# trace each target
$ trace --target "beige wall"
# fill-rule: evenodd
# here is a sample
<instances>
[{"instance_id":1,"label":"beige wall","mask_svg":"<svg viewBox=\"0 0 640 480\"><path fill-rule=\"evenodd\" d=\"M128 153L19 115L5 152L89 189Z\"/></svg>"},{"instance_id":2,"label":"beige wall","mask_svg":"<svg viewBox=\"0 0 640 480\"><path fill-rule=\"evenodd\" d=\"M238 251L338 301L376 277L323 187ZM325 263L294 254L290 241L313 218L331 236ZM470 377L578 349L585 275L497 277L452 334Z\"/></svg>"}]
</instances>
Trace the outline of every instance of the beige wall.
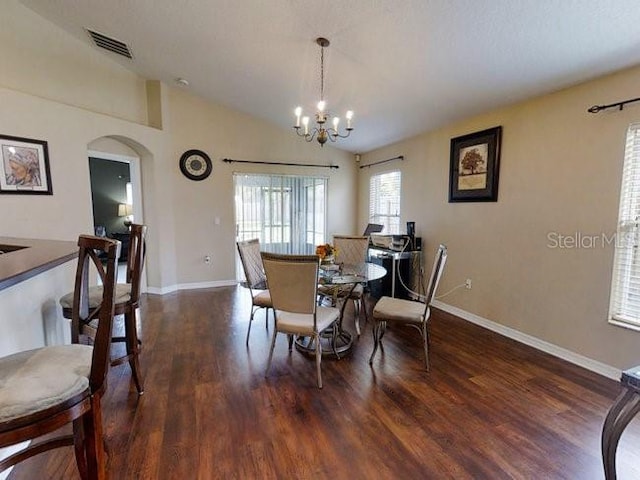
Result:
<instances>
[{"instance_id":1,"label":"beige wall","mask_svg":"<svg viewBox=\"0 0 640 480\"><path fill-rule=\"evenodd\" d=\"M3 0L0 18L0 56L2 63L0 70L0 86L22 92L27 92L65 104L79 106L85 109L138 123L147 123L145 81L116 63L106 54L99 53L97 48L79 41L14 0Z\"/></svg>"},{"instance_id":2,"label":"beige wall","mask_svg":"<svg viewBox=\"0 0 640 480\"><path fill-rule=\"evenodd\" d=\"M371 152L361 158L363 164L402 154L406 160L362 170L359 180L359 222L367 220L369 175L398 167L402 172L402 221L415 220L418 234L424 237L428 266L438 242L447 243L449 258L440 292L445 292L469 278L474 282L472 290L460 289L441 300L450 305L608 365L625 369L637 364L640 347L640 333L610 325L606 321L608 307L613 251L612 246L572 249L550 248L549 233L610 236L615 232L626 129L630 123L640 121L640 105L628 106L622 111L609 111L594 115L586 112L589 106L637 97L637 86L640 82L640 67L484 115ZM504 126L498 203L448 203L450 138L499 125Z\"/></svg>"},{"instance_id":3,"label":"beige wall","mask_svg":"<svg viewBox=\"0 0 640 480\"><path fill-rule=\"evenodd\" d=\"M328 234L355 232L356 167L352 155L328 146L321 147L315 142L310 144L295 136L293 131L283 130L241 113L208 103L179 89L171 89L169 103L172 155L175 160L171 172L176 191L175 208L179 213L176 217L176 247L178 254L177 278L179 284L233 279L235 268L235 228L233 194L233 173L275 173L325 176L329 178L329 199ZM191 181L181 174L178 167L178 159L184 151L193 148L204 150L213 160L213 173L205 181ZM339 169L224 163L223 158L246 160L329 165L338 165ZM205 255L211 255L213 261L208 266L203 260ZM220 224L214 223L218 217Z\"/></svg>"},{"instance_id":4,"label":"beige wall","mask_svg":"<svg viewBox=\"0 0 640 480\"><path fill-rule=\"evenodd\" d=\"M0 224L0 235L74 240L80 232L93 232L87 151L92 150L140 157L144 221L149 225L147 274L150 291L164 292L187 286L234 282L235 230L233 215L232 172L243 171L325 175L329 177L329 234L355 232L356 169L351 155L331 147L305 143L291 131L278 129L265 122L206 102L182 90L169 88L156 82L146 82L128 73L104 55L67 36L14 1L10 0L0 20L0 43L0 57L16 60L11 72L0 68L0 112L0 134L47 140L49 149L53 196L0 195L0 205L5 221ZM204 182L193 182L181 175L178 166L179 155L191 148L200 148L210 155L214 164L214 174ZM224 157L252 160L340 165L340 170L223 164ZM155 124L162 125L162 130L145 126L138 111L147 108L148 97ZM211 254L214 260L209 266L203 263L204 254ZM51 70L41 69L42 61L55 64ZM30 32L29 48L25 48L24 32ZM83 79L87 83L80 87L69 78ZM152 87L149 97L144 89L145 84ZM59 53L68 50L76 54L70 55ZM213 223L218 216L221 224Z\"/></svg>"}]
</instances>

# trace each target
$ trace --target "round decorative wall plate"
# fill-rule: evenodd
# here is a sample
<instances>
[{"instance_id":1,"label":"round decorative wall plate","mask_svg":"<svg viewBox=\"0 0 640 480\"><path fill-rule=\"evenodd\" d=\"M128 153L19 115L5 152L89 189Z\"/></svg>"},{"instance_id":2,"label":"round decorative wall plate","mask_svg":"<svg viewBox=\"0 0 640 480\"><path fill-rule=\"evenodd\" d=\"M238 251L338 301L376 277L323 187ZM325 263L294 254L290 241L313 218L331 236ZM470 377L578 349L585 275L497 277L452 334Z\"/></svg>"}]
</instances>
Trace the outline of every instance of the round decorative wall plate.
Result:
<instances>
[{"instance_id":1,"label":"round decorative wall plate","mask_svg":"<svg viewBox=\"0 0 640 480\"><path fill-rule=\"evenodd\" d=\"M195 149L184 152L180 158L179 165L181 172L188 178L192 180L198 181L206 179L212 173L212 163L210 158L205 152Z\"/></svg>"}]
</instances>

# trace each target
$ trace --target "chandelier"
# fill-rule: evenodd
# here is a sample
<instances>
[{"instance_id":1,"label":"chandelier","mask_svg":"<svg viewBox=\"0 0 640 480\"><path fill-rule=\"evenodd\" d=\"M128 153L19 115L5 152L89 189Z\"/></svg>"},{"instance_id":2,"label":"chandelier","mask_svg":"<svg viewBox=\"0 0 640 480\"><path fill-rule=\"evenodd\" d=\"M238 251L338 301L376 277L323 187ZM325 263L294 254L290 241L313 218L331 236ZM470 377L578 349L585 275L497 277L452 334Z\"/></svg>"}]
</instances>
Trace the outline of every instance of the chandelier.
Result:
<instances>
[{"instance_id":1,"label":"chandelier","mask_svg":"<svg viewBox=\"0 0 640 480\"><path fill-rule=\"evenodd\" d=\"M322 147L330 139L333 143L339 138L347 138L353 129L352 123L353 111L350 110L345 113L346 121L345 134L340 134L338 127L340 120L338 116L333 116L332 121L332 127L326 125L331 113L325 110L326 104L324 100L324 49L331 44L326 38L318 37L315 42L321 47L320 64L320 100L317 105L317 111L315 115L316 126L310 129L309 124L310 116L302 116L302 107L298 106L295 110L296 123L293 127L298 135L304 138L307 142L311 142L315 137Z\"/></svg>"}]
</instances>

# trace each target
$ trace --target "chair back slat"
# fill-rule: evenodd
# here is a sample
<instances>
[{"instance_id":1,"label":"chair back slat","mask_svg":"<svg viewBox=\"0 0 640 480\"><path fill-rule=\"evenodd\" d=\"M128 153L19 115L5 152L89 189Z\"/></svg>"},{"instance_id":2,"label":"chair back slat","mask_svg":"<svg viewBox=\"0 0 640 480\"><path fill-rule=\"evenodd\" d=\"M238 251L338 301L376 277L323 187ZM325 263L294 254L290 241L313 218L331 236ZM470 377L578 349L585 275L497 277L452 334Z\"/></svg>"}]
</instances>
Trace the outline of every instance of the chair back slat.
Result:
<instances>
[{"instance_id":1,"label":"chair back slat","mask_svg":"<svg viewBox=\"0 0 640 480\"><path fill-rule=\"evenodd\" d=\"M317 287L320 257L316 255L285 255L262 252L262 258L268 282L269 289L274 309L303 314L314 314L317 306Z\"/></svg>"},{"instance_id":2,"label":"chair back slat","mask_svg":"<svg viewBox=\"0 0 640 480\"><path fill-rule=\"evenodd\" d=\"M237 246L247 283L248 287L252 289L266 289L266 277L260 251L260 243L258 238L244 241L238 241Z\"/></svg>"},{"instance_id":3,"label":"chair back slat","mask_svg":"<svg viewBox=\"0 0 640 480\"><path fill-rule=\"evenodd\" d=\"M117 264L120 254L121 242L107 238L85 235L81 235L78 240L79 251L74 290L74 297L72 311L72 342L78 343L79 325L88 321L89 318L98 318L98 327L94 343L91 369L89 381L92 392L102 390L110 361L109 352L113 321ZM96 269L103 283L103 293L101 305L94 309L89 309L89 271L92 267ZM97 256L96 251L102 251L106 253L106 263Z\"/></svg>"},{"instance_id":4,"label":"chair back slat","mask_svg":"<svg viewBox=\"0 0 640 480\"><path fill-rule=\"evenodd\" d=\"M425 293L425 318L428 318L427 312L435 297L435 294L442 275L447 258L447 246L440 244L436 253L436 256L433 263L432 269Z\"/></svg>"},{"instance_id":5,"label":"chair back slat","mask_svg":"<svg viewBox=\"0 0 640 480\"><path fill-rule=\"evenodd\" d=\"M365 262L367 257L367 252L369 244L369 240L368 236L356 236L334 235L333 238L334 246L337 250L336 255L336 262L341 263L355 265Z\"/></svg>"}]
</instances>

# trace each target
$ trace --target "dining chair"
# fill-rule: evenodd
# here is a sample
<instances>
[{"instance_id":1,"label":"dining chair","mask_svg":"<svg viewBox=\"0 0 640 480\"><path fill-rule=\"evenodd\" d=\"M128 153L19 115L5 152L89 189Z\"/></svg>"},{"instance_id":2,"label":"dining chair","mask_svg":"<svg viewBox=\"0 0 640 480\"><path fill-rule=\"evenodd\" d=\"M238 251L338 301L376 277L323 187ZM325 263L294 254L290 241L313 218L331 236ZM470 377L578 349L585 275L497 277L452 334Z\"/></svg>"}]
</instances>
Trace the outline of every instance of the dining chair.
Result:
<instances>
[{"instance_id":1,"label":"dining chair","mask_svg":"<svg viewBox=\"0 0 640 480\"><path fill-rule=\"evenodd\" d=\"M140 292L142 275L146 253L146 245L145 241L147 229L146 225L136 224L131 224L126 269L126 283L117 283L115 293L115 315L124 315L124 336L114 336L111 342L125 342L125 355L116 358L111 361L111 366L116 366L128 361L136 388L139 395L144 394L144 381L139 361L139 356L142 345L138 337L136 312L139 306ZM68 319L72 316L73 291L60 299L64 317ZM94 321L82 323L79 327L79 332L90 338L95 334L96 322ZM90 306L94 307L102 296L102 286L95 286L90 288Z\"/></svg>"},{"instance_id":2,"label":"dining chair","mask_svg":"<svg viewBox=\"0 0 640 480\"><path fill-rule=\"evenodd\" d=\"M424 297L424 302L408 300L384 296L376 304L373 311L373 327L374 347L369 361L371 365L379 346L382 347L382 339L388 324L408 325L417 329L421 335L424 349L426 370L429 371L429 353L428 349L429 339L428 325L430 316L430 310L447 258L447 247L441 244L437 250L430 277Z\"/></svg>"},{"instance_id":3,"label":"dining chair","mask_svg":"<svg viewBox=\"0 0 640 480\"><path fill-rule=\"evenodd\" d=\"M249 240L237 242L238 253L242 264L246 280L245 284L248 288L250 293L252 302L251 311L246 339L246 343L248 346L252 322L256 311L262 308L265 308L265 325L268 330L268 310L273 308L270 293L267 287L267 281L260 252L260 243L258 238Z\"/></svg>"},{"instance_id":4,"label":"dining chair","mask_svg":"<svg viewBox=\"0 0 640 480\"><path fill-rule=\"evenodd\" d=\"M357 236L333 235L333 244L336 250L335 260L337 264L359 265L366 261L369 244L369 236ZM352 300L354 303L354 322L357 334L359 337L361 333L360 326L360 320L361 312L364 311L366 321L368 322L368 315L365 300L365 291L363 283L354 285L332 286L320 285L319 290L320 294L335 299L339 298Z\"/></svg>"},{"instance_id":5,"label":"dining chair","mask_svg":"<svg viewBox=\"0 0 640 480\"><path fill-rule=\"evenodd\" d=\"M286 255L261 252L273 304L275 324L265 376L268 376L272 361L277 335L279 333L287 334L289 339L289 351L291 352L294 335L310 337L315 346L315 354L318 388L322 389L321 363L322 355L321 335L331 329L332 338L334 342L337 329L336 323L340 316L340 310L334 307L317 306L317 296L319 265L320 259L319 255Z\"/></svg>"},{"instance_id":6,"label":"dining chair","mask_svg":"<svg viewBox=\"0 0 640 480\"><path fill-rule=\"evenodd\" d=\"M79 325L95 318L99 320L94 346L78 344L78 335L72 335L73 344L49 346L16 353L0 359L0 449L32 440L29 446L0 461L0 472L42 452L65 446L74 446L76 463L82 479L103 479L107 477L102 422L101 399L106 389L106 377L109 366L109 351L113 318L117 262L120 252L120 242L108 238L80 235L78 242L79 250L72 306L72 331L76 332ZM89 272L94 267L102 281L101 297L93 309L90 305ZM33 442L36 438L58 429L71 422L73 434L46 438ZM99 258L97 252L106 252L105 258Z\"/></svg>"}]
</instances>

